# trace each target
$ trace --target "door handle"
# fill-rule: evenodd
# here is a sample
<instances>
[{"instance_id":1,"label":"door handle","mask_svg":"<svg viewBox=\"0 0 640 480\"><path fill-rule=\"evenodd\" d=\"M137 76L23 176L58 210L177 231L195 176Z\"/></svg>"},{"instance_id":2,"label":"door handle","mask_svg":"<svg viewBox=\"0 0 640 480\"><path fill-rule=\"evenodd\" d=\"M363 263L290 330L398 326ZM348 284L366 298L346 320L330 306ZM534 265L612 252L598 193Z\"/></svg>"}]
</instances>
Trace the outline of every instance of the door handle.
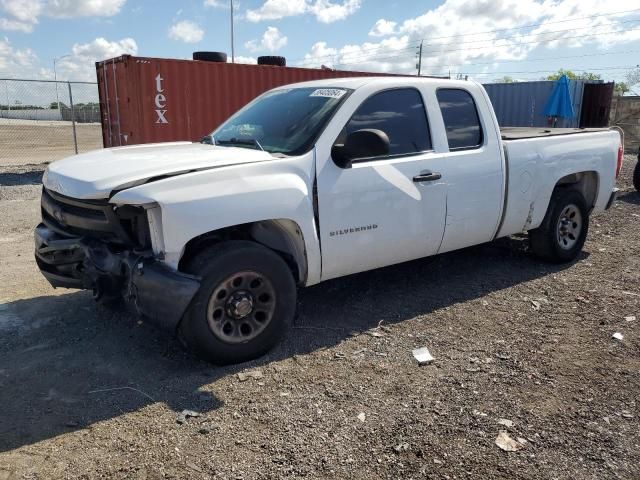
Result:
<instances>
[{"instance_id":1,"label":"door handle","mask_svg":"<svg viewBox=\"0 0 640 480\"><path fill-rule=\"evenodd\" d=\"M429 170L425 170L421 172L420 173L420 174L413 177L413 181L416 182L425 182L438 180L442 178L441 174L437 172L433 172Z\"/></svg>"}]
</instances>

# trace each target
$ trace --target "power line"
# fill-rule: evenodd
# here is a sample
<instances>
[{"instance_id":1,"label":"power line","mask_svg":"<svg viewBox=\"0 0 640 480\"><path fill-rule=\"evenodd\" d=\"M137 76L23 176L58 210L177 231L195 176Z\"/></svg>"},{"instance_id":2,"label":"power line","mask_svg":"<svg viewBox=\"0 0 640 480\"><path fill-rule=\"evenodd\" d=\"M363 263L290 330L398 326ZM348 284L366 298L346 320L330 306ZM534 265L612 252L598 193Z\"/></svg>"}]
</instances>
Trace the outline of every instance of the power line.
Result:
<instances>
[{"instance_id":1,"label":"power line","mask_svg":"<svg viewBox=\"0 0 640 480\"><path fill-rule=\"evenodd\" d=\"M558 70L537 70L535 71L517 71L495 72L455 72L458 73L471 75L508 74L513 74L544 73L555 72ZM635 64L630 66L621 66L599 67L592 68L590 67L585 68L581 67L575 68L568 68L564 70L589 71L603 71L622 70L626 70L630 69L635 68Z\"/></svg>"},{"instance_id":2,"label":"power line","mask_svg":"<svg viewBox=\"0 0 640 480\"><path fill-rule=\"evenodd\" d=\"M589 38L611 33L620 33L637 31L638 28L633 29L602 31L590 34L585 34L566 37L567 36L545 39L541 39L525 42L511 42L496 45L495 42L502 40L508 40L515 37L506 37L490 40L486 40L483 42L493 42L492 47L515 47L523 45L548 43L550 42L578 38ZM365 63L369 61L376 60L375 58L365 58L377 53L362 54L363 50L356 52L348 52L344 54L336 53L330 57L340 57L341 61L337 65L347 65L353 63ZM458 51L474 50L490 48L487 46L477 46L443 50L434 50L423 52L423 55L428 56L431 54L445 54ZM559 30L541 33L539 34L523 35L523 37L532 36L544 36L559 33L572 32L579 29L566 29L568 30ZM390 52L401 52L417 48L417 44ZM323 57L315 57L306 60L305 64L314 63ZM640 22L640 18L619 23L625 23ZM352 57L345 59L345 55L352 56L354 60L363 59L359 61L347 61ZM375 48L378 50L382 48L389 49L389 46ZM479 43L477 42L459 42L459 44L466 43ZM582 27L580 29L591 28L593 27ZM437 46L432 44L431 46Z\"/></svg>"},{"instance_id":3,"label":"power line","mask_svg":"<svg viewBox=\"0 0 640 480\"><path fill-rule=\"evenodd\" d=\"M589 26L573 28L561 30L554 30L545 32L537 33L524 34L518 37L512 36L488 39L484 40L474 40L462 42L456 42L456 45L468 44L471 43L475 44L480 43L494 42L502 40L508 40L516 38L533 37L549 35L556 33L574 32L578 30L591 29L608 26L615 26L624 24L640 22L640 18L598 25L596 26ZM432 44L427 43L426 45L430 45L436 47L446 45L446 43Z\"/></svg>"},{"instance_id":4,"label":"power line","mask_svg":"<svg viewBox=\"0 0 640 480\"><path fill-rule=\"evenodd\" d=\"M550 57L530 58L515 60L496 60L489 62L480 62L456 64L447 64L448 67L479 65L493 65L497 63L507 63L528 62L545 61L575 58L582 58L600 56L606 56L622 54L640 53L640 50L626 50L628 51L606 52L594 54L574 55L555 57Z\"/></svg>"},{"instance_id":5,"label":"power line","mask_svg":"<svg viewBox=\"0 0 640 480\"><path fill-rule=\"evenodd\" d=\"M618 30L614 30L574 36L564 36L548 39L543 39L527 42L514 42L510 44L498 45L492 45L492 47L516 47L521 45L536 44L540 44L577 38L583 39L584 38L588 38L605 34L609 34L618 33L616 34L631 32L640 30L640 28L631 28L633 29ZM459 49L451 49L440 51L435 50L431 52L425 52L424 55L429 55L429 53L438 54L450 53L450 52L471 50L486 49L490 47L484 46L478 47L467 47Z\"/></svg>"},{"instance_id":6,"label":"power line","mask_svg":"<svg viewBox=\"0 0 640 480\"><path fill-rule=\"evenodd\" d=\"M598 17L615 15L620 14L634 12L639 12L640 9L631 9L633 10L628 10L608 13L604 14L599 14L590 16L578 17L550 22L540 22L542 23L523 25L518 27L514 27L473 33L459 34L449 36L435 37L430 38L435 39L454 38L460 36L468 36L484 34L493 33L504 31L516 30L526 28L545 25L561 23L570 22L578 20L594 18Z\"/></svg>"},{"instance_id":7,"label":"power line","mask_svg":"<svg viewBox=\"0 0 640 480\"><path fill-rule=\"evenodd\" d=\"M446 36L432 37L428 40L434 40L469 36L516 30L538 26L553 24L570 22L578 20L594 18L633 12L640 12L640 9L633 9L581 17L575 17L567 19L550 22L543 22L535 24L531 24L515 27L479 32L452 35ZM337 52L334 54L329 54L315 57L310 59L304 58L297 59L292 61L300 61L304 63L314 62L320 59L330 59L341 54ZM387 44L360 50L359 52L348 52L345 54L359 54L360 52L384 49L388 48ZM572 29L553 31L530 35L543 35L549 33L555 33L567 31L573 31L578 29L593 28L590 26ZM611 25L616 24L627 23L635 21L640 21L640 19L611 23ZM411 41L412 47L410 48L415 48L420 42L420 40L415 41ZM475 43L482 40L477 40L463 43ZM514 37L505 37L496 40L512 38ZM484 41L493 41L497 39L489 39ZM421 39L426 41L426 38Z\"/></svg>"},{"instance_id":8,"label":"power line","mask_svg":"<svg viewBox=\"0 0 640 480\"><path fill-rule=\"evenodd\" d=\"M609 33L618 33L638 31L640 28L634 29L620 30L604 32L599 32L587 35L582 35L541 40L530 42L519 42L507 45L498 45L503 46L516 47L521 45L534 44L542 44L562 40L566 40L574 38L587 38ZM336 66L345 66L357 64L366 63L373 61L381 60L385 58L395 58L398 56L386 56L388 57L369 58L353 61L342 61L336 64ZM480 47L470 47L459 49L455 49L440 51L425 52L423 55L427 56L431 53L435 53L442 55L457 51L462 51L483 49L487 49L489 47L484 46ZM395 52L401 52L399 50Z\"/></svg>"},{"instance_id":9,"label":"power line","mask_svg":"<svg viewBox=\"0 0 640 480\"><path fill-rule=\"evenodd\" d=\"M528 70L524 71L516 71L472 72L458 71L454 74L474 76L490 76L495 75L518 74L535 74L554 73L558 70ZM565 70L584 71L582 72L588 71L592 72L597 71L617 71L628 70L635 67L635 65L631 66L621 66L599 67L592 68L590 67L585 68L581 67L575 68L568 68ZM429 75L436 76L446 75L447 71L443 73L429 73Z\"/></svg>"}]
</instances>

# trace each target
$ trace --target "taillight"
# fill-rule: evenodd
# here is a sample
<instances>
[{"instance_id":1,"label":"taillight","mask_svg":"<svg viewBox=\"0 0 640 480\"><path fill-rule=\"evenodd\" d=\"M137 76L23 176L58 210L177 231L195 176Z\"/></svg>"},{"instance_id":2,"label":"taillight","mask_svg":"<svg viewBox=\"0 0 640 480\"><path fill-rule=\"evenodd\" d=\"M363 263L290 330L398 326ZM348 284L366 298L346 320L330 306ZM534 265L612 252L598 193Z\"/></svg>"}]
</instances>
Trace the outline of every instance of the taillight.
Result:
<instances>
[{"instance_id":1,"label":"taillight","mask_svg":"<svg viewBox=\"0 0 640 480\"><path fill-rule=\"evenodd\" d=\"M618 149L617 159L616 172L616 177L617 179L619 175L622 167L623 162L624 148L622 144L621 143Z\"/></svg>"}]
</instances>

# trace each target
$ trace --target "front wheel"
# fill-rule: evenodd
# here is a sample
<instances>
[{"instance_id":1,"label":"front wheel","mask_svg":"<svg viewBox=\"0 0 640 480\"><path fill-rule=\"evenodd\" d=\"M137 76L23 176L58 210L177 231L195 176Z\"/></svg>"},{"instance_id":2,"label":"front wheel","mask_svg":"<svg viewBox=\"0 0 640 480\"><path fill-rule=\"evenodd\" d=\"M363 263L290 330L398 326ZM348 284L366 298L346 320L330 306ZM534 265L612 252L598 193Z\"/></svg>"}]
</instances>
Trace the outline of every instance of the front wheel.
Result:
<instances>
[{"instance_id":1,"label":"front wheel","mask_svg":"<svg viewBox=\"0 0 640 480\"><path fill-rule=\"evenodd\" d=\"M179 333L184 342L201 357L216 364L238 363L259 357L276 345L288 328L294 316L296 303L296 286L291 271L283 259L273 251L253 242L241 241L230 241L213 246L194 257L187 266L187 272L202 277L201 285L179 328Z\"/></svg>"},{"instance_id":2,"label":"front wheel","mask_svg":"<svg viewBox=\"0 0 640 480\"><path fill-rule=\"evenodd\" d=\"M633 184L636 190L640 192L640 155L637 163L636 164L633 175Z\"/></svg>"},{"instance_id":3,"label":"front wheel","mask_svg":"<svg viewBox=\"0 0 640 480\"><path fill-rule=\"evenodd\" d=\"M555 263L563 263L572 261L578 256L582 249L587 235L589 223L589 214L585 200L581 193L575 190L567 189L558 189L553 194L546 214L541 226L529 232L530 244L534 254L543 259Z\"/></svg>"}]
</instances>

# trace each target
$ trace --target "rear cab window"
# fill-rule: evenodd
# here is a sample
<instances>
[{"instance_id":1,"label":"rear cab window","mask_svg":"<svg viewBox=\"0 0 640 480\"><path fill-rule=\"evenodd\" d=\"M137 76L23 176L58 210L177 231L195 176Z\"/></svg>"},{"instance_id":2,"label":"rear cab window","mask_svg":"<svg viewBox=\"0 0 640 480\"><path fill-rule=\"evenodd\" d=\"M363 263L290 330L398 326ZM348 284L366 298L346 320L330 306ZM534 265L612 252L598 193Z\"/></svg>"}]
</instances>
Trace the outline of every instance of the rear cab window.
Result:
<instances>
[{"instance_id":1,"label":"rear cab window","mask_svg":"<svg viewBox=\"0 0 640 480\"><path fill-rule=\"evenodd\" d=\"M343 144L348 134L363 129L377 129L382 131L389 137L390 143L389 155L383 158L410 155L432 150L432 145L424 103L420 92L414 88L399 88L378 92L363 101L346 125L336 140L335 144Z\"/></svg>"},{"instance_id":2,"label":"rear cab window","mask_svg":"<svg viewBox=\"0 0 640 480\"><path fill-rule=\"evenodd\" d=\"M474 99L468 91L462 89L446 88L441 88L436 91L437 98L444 122L449 148L452 151L480 148L483 142L483 132Z\"/></svg>"}]
</instances>

